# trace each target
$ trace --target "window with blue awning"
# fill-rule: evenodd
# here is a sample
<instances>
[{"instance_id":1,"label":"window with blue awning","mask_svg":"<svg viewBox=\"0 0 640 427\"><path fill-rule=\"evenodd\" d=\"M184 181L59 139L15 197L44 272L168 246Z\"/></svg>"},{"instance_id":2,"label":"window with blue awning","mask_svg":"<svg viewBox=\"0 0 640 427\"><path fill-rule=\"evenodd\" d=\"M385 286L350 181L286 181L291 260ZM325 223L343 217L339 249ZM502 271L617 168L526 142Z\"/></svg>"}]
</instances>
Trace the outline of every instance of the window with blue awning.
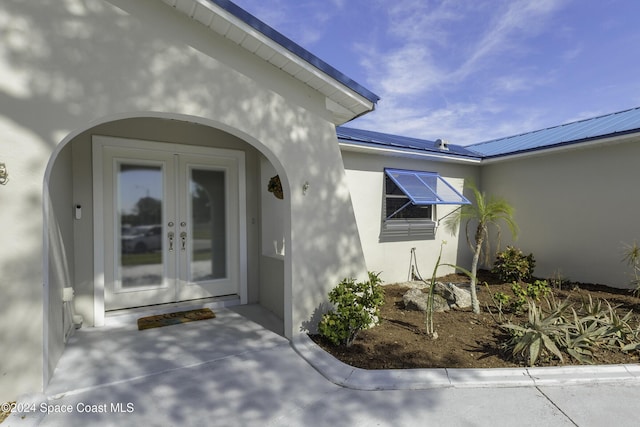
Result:
<instances>
[{"instance_id":1,"label":"window with blue awning","mask_svg":"<svg viewBox=\"0 0 640 427\"><path fill-rule=\"evenodd\" d=\"M404 210L411 206L424 207L440 204L463 205L471 202L467 199L442 177L438 173L408 170L394 169L385 169L385 174L408 199L400 206L396 206L392 213L387 212L387 220L396 217Z\"/></svg>"}]
</instances>

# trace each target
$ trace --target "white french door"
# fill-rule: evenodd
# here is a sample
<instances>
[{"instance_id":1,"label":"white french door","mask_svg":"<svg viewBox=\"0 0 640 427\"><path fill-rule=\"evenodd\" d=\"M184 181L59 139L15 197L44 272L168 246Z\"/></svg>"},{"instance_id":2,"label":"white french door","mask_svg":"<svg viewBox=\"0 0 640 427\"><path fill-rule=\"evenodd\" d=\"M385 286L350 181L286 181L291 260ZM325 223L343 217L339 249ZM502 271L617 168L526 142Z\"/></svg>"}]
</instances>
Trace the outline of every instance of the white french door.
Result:
<instances>
[{"instance_id":1,"label":"white french door","mask_svg":"<svg viewBox=\"0 0 640 427\"><path fill-rule=\"evenodd\" d=\"M240 172L244 170L243 152L101 137L94 137L94 156L99 151L102 173L102 210L96 217L104 223L104 242L96 242L98 257L103 258L104 282L104 310L111 310L227 295L241 295L243 283L241 270L244 232L241 224L244 217L244 190Z\"/></svg>"}]
</instances>

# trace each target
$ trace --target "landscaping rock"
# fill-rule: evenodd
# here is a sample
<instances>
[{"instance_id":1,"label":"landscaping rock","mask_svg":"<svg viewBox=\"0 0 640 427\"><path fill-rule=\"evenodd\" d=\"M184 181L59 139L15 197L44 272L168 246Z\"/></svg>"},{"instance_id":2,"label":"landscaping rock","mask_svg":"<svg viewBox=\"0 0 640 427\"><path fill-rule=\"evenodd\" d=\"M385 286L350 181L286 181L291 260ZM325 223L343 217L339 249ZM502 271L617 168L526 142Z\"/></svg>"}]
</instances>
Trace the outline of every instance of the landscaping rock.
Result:
<instances>
[{"instance_id":1,"label":"landscaping rock","mask_svg":"<svg viewBox=\"0 0 640 427\"><path fill-rule=\"evenodd\" d=\"M441 312L447 311L451 308L457 309L471 307L471 299L470 292L451 283L445 284L437 281L435 285L434 304L434 312ZM424 282L406 282L413 285L403 296L404 307L411 310L426 311L427 307L428 293L428 286L425 286Z\"/></svg>"},{"instance_id":2,"label":"landscaping rock","mask_svg":"<svg viewBox=\"0 0 640 427\"><path fill-rule=\"evenodd\" d=\"M452 308L466 308L472 306L470 291L461 288L451 283L444 284L439 282L436 282L435 292L440 295L444 297Z\"/></svg>"},{"instance_id":3,"label":"landscaping rock","mask_svg":"<svg viewBox=\"0 0 640 427\"><path fill-rule=\"evenodd\" d=\"M412 280L414 281L411 281L395 283L395 285L412 289L420 289L429 288L429 285L423 281L416 280Z\"/></svg>"},{"instance_id":4,"label":"landscaping rock","mask_svg":"<svg viewBox=\"0 0 640 427\"><path fill-rule=\"evenodd\" d=\"M407 291L403 296L403 300L405 308L411 310L423 311L426 312L427 308L428 294L424 293L421 289L413 288ZM449 310L449 304L447 300L438 294L434 294L434 312L444 312Z\"/></svg>"}]
</instances>

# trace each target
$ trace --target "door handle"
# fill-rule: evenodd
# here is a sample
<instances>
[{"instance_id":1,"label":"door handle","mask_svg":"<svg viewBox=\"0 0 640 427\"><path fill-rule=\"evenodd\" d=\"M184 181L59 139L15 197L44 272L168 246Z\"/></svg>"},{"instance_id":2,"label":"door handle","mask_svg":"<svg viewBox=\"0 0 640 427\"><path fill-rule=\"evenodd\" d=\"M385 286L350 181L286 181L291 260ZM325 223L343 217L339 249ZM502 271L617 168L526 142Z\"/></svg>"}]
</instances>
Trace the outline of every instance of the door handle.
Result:
<instances>
[{"instance_id":1,"label":"door handle","mask_svg":"<svg viewBox=\"0 0 640 427\"><path fill-rule=\"evenodd\" d=\"M184 231L180 233L181 243L181 250L186 250L186 241L187 233Z\"/></svg>"},{"instance_id":2,"label":"door handle","mask_svg":"<svg viewBox=\"0 0 640 427\"><path fill-rule=\"evenodd\" d=\"M172 231L168 232L168 236L169 246L168 250L171 251L173 251L174 239L174 233L175 232Z\"/></svg>"}]
</instances>

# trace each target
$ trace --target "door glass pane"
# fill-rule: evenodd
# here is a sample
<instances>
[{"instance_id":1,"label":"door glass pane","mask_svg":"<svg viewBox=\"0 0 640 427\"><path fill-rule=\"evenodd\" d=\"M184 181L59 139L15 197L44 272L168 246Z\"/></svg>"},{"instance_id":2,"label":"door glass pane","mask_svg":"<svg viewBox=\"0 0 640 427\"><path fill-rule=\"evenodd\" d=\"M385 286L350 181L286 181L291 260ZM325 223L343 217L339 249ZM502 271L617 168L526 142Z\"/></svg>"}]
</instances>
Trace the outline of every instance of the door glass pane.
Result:
<instances>
[{"instance_id":1,"label":"door glass pane","mask_svg":"<svg viewBox=\"0 0 640 427\"><path fill-rule=\"evenodd\" d=\"M225 191L225 175L224 171L191 169L190 184L191 226L191 249L190 276L192 282L226 278L227 274L226 267L226 214Z\"/></svg>"},{"instance_id":2,"label":"door glass pane","mask_svg":"<svg viewBox=\"0 0 640 427\"><path fill-rule=\"evenodd\" d=\"M121 282L123 288L140 286L161 285L164 273L163 259L162 216L163 194L163 172L161 166L155 166L120 164L118 172L118 212L120 228L120 240L119 261Z\"/></svg>"}]
</instances>

